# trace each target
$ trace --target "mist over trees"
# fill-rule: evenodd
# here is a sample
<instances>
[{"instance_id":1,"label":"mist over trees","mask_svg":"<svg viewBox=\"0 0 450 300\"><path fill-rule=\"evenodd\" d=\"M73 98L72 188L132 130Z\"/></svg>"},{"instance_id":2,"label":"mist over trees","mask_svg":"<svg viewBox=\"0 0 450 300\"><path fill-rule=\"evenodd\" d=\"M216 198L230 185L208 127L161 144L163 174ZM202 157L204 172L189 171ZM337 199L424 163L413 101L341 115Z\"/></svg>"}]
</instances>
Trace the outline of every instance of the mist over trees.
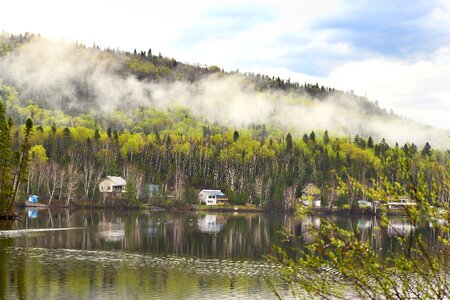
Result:
<instances>
[{"instance_id":1,"label":"mist over trees","mask_svg":"<svg viewBox=\"0 0 450 300\"><path fill-rule=\"evenodd\" d=\"M160 184L163 195L172 195L175 204L186 205L194 201L195 189L219 188L229 195L231 204L254 204L274 209L292 209L302 189L308 183L314 183L321 188L324 206L354 207L359 199L367 197L366 190L386 179L390 184L386 186L383 197L415 194L408 182L412 180L422 187L424 201L449 204L449 156L448 139L444 132L402 119L381 109L376 103L349 93L309 84L300 84L256 74L225 73L216 66L206 67L189 65L155 54L150 50L130 53L109 49L87 48L82 45L64 45L51 43L33 35L19 36L2 36L0 40L0 79L0 97L8 115L17 125L12 133L12 149L19 152L20 142L24 140L21 126L30 117L35 125L35 132L30 138L30 162L25 185L21 185L21 197L31 193L38 194L50 203L69 205L75 200L104 206L98 190L98 183L106 175L124 176L129 184L126 199L133 204L149 202L147 184ZM409 133L422 142L402 142ZM389 132L389 138L380 135Z\"/></svg>"},{"instance_id":2,"label":"mist over trees","mask_svg":"<svg viewBox=\"0 0 450 300\"><path fill-rule=\"evenodd\" d=\"M19 106L26 106L34 104L42 108L63 112L69 116L90 115L100 118L116 112L126 113L131 109L142 107L168 111L180 107L188 107L191 117L203 122L216 123L228 127L245 128L254 124L261 124L295 134L314 131L328 131L333 135L353 137L357 134L366 138L370 136L378 141L384 138L390 145L412 143L422 146L429 141L435 148L448 149L448 132L429 127L398 116L379 107L377 103L353 94L316 84L292 82L288 79L260 74L233 72L224 72L220 67L188 64L158 54L150 49L128 52L109 48L101 50L96 44L91 47L73 43L53 42L32 34L26 34L18 36L3 34L0 38L0 76L2 82L19 90Z\"/></svg>"},{"instance_id":3,"label":"mist over trees","mask_svg":"<svg viewBox=\"0 0 450 300\"><path fill-rule=\"evenodd\" d=\"M384 196L413 194L408 183L412 179L423 187L427 201L438 201L443 205L449 201L449 152L433 149L429 143L422 149L413 144L392 147L383 140L378 141L357 136L352 140L334 137L327 132L312 132L298 135L284 133L263 125L256 124L236 130L216 124L200 122L191 116L188 110L181 108L169 111L139 108L134 109L128 114L116 112L106 118L95 118L89 115L70 116L63 113L41 109L36 106L23 107L18 105L17 93L14 88L1 85L2 102L6 100L6 109L18 122L29 115L36 121L36 129L30 140L30 162L26 185L22 185L22 198L27 194L38 194L49 202L68 206L75 199L104 206L98 190L98 183L106 175L124 176L130 185L126 199L132 204L149 202L146 186L151 183L160 185L164 193L172 195L176 205L188 205L192 200L192 189L220 188L230 196L230 202L238 204L254 204L274 209L293 209L302 188L311 181L321 188L324 206L353 207L361 197L367 197L364 189L380 183L381 178L386 178L396 186L394 190L387 188ZM15 152L23 137L18 126L12 135Z\"/></svg>"}]
</instances>

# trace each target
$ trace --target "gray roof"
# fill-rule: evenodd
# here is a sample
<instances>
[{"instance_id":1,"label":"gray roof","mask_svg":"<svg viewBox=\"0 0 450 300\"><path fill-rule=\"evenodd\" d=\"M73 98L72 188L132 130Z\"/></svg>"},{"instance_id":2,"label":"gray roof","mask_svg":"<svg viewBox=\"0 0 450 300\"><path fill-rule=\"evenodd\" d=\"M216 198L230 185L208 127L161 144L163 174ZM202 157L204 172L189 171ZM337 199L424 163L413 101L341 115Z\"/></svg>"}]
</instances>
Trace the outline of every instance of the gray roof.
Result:
<instances>
[{"instance_id":1,"label":"gray roof","mask_svg":"<svg viewBox=\"0 0 450 300\"><path fill-rule=\"evenodd\" d=\"M202 190L201 192L205 193L209 196L225 196L225 194L220 190Z\"/></svg>"},{"instance_id":2,"label":"gray roof","mask_svg":"<svg viewBox=\"0 0 450 300\"><path fill-rule=\"evenodd\" d=\"M126 184L126 180L121 177L115 176L107 176L107 178L111 180L114 184L114 185L119 186L125 186Z\"/></svg>"}]
</instances>

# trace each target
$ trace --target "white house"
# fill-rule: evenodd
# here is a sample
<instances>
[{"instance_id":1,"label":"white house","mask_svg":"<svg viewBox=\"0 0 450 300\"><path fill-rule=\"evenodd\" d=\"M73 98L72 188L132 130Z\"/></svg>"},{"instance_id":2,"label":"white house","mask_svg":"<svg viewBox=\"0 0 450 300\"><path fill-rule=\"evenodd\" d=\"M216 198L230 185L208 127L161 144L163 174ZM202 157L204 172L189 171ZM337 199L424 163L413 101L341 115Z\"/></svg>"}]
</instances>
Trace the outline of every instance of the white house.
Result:
<instances>
[{"instance_id":1,"label":"white house","mask_svg":"<svg viewBox=\"0 0 450 300\"><path fill-rule=\"evenodd\" d=\"M112 176L107 176L104 180L100 182L99 187L100 192L103 193L106 197L106 195L111 196L119 196L124 192L125 192L126 181L122 177Z\"/></svg>"},{"instance_id":2,"label":"white house","mask_svg":"<svg viewBox=\"0 0 450 300\"><path fill-rule=\"evenodd\" d=\"M228 197L220 190L202 190L199 194L199 202L208 205L223 205L228 203Z\"/></svg>"}]
</instances>

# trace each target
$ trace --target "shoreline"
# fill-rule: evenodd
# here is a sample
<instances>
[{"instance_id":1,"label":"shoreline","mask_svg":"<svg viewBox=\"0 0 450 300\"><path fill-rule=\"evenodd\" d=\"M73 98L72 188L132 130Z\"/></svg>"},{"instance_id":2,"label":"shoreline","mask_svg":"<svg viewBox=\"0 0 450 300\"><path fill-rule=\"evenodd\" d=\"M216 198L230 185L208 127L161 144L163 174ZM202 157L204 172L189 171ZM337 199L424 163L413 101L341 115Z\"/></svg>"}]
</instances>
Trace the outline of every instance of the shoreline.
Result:
<instances>
[{"instance_id":1,"label":"shoreline","mask_svg":"<svg viewBox=\"0 0 450 300\"><path fill-rule=\"evenodd\" d=\"M146 204L141 206L131 206L118 204L114 206L110 205L104 205L85 203L73 203L69 205L49 204L38 203L40 204L27 205L23 203L15 204L15 208L30 209L60 209L64 208L69 209L95 209L118 210L143 211L164 212L178 212L186 211L209 212L243 213L265 213L270 214L287 213L296 214L296 209L286 210L277 210L250 205L237 205L215 206L200 205L180 206L154 206ZM381 212L375 213L369 210L365 209L333 208L311 208L302 213L306 215L320 215L324 216L329 215L343 215L352 216L356 215L379 216ZM387 214L402 214L402 212L387 212Z\"/></svg>"}]
</instances>

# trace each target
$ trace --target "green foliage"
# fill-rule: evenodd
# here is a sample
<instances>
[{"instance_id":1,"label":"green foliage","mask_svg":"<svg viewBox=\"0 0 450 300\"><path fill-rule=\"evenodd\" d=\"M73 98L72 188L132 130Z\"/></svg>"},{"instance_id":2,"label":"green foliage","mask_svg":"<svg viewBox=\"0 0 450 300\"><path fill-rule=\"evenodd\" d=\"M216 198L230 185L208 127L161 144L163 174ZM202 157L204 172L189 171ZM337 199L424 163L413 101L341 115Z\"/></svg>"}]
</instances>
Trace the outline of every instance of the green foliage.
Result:
<instances>
[{"instance_id":1,"label":"green foliage","mask_svg":"<svg viewBox=\"0 0 450 300\"><path fill-rule=\"evenodd\" d=\"M20 183L26 182L28 175L28 163L30 159L30 140L33 129L33 121L29 118L26 120L23 133L23 140L17 152L13 152L13 142L12 133L14 124L10 118L7 122L6 119L6 113L3 101L0 100L0 215L11 215L12 208L19 190Z\"/></svg>"},{"instance_id":2,"label":"green foliage","mask_svg":"<svg viewBox=\"0 0 450 300\"><path fill-rule=\"evenodd\" d=\"M286 137L286 149L287 151L291 151L293 146L292 137L290 133L288 133Z\"/></svg>"},{"instance_id":3,"label":"green foliage","mask_svg":"<svg viewBox=\"0 0 450 300\"><path fill-rule=\"evenodd\" d=\"M328 130L325 130L323 137L323 142L325 145L329 144L330 140L328 132Z\"/></svg>"},{"instance_id":4,"label":"green foliage","mask_svg":"<svg viewBox=\"0 0 450 300\"><path fill-rule=\"evenodd\" d=\"M198 202L198 194L194 188L190 187L189 187L185 189L183 197L184 201L188 204L197 204Z\"/></svg>"},{"instance_id":5,"label":"green foliage","mask_svg":"<svg viewBox=\"0 0 450 300\"><path fill-rule=\"evenodd\" d=\"M387 254L371 245L370 240L362 240L352 231L340 228L333 222L322 219L320 228L309 227L308 232L310 237L308 245L303 249L295 249L296 255L289 255L283 247L276 247L277 255L270 258L283 266L282 273L296 296L308 294L311 298L336 299L351 299L355 298L368 299L446 299L450 291L448 279L450 275L450 267L448 259L450 252L448 235L450 230L448 207L448 202L444 210L436 210L430 205L423 205L420 210L414 207L403 209L409 226L416 226L420 216L428 220L445 220L441 223L433 221L435 232L439 235L438 244L433 246L425 241L429 238L422 232L411 232L411 234L398 234L397 241L400 247ZM426 186L419 185L414 187L418 201L426 192ZM368 194L374 194L383 193L384 184L367 191ZM388 224L389 220L384 216L380 216L381 223ZM296 240L296 236L287 236L286 240ZM447 186L449 177L443 185ZM437 211L442 212L438 216Z\"/></svg>"},{"instance_id":6,"label":"green foliage","mask_svg":"<svg viewBox=\"0 0 450 300\"><path fill-rule=\"evenodd\" d=\"M421 152L422 156L426 156L430 157L432 154L432 149L429 143L427 142Z\"/></svg>"},{"instance_id":7,"label":"green foliage","mask_svg":"<svg viewBox=\"0 0 450 300\"><path fill-rule=\"evenodd\" d=\"M237 142L238 138L239 140L239 135L238 131L235 131L233 135L233 138L234 142Z\"/></svg>"},{"instance_id":8,"label":"green foliage","mask_svg":"<svg viewBox=\"0 0 450 300\"><path fill-rule=\"evenodd\" d=\"M13 125L12 121L7 122L6 117L5 107L2 101L0 99L0 214L8 210L9 204L9 200L13 193L13 186L12 181L13 177L12 170L13 172L12 157L13 154L11 146L11 132Z\"/></svg>"},{"instance_id":9,"label":"green foliage","mask_svg":"<svg viewBox=\"0 0 450 300\"><path fill-rule=\"evenodd\" d=\"M169 194L182 198L184 191L189 188L199 189L215 187L229 187L233 193L230 200L239 203L256 203L262 206L277 209L293 208L299 194L298 189L311 182L323 188L321 195L323 202L326 206L356 207L356 201L367 196L366 191L383 177L389 178L388 183L398 182L398 186L381 196L385 198L398 191L409 194L412 188L408 179L427 184L426 195L427 202L438 198L442 204L448 202L448 193L442 184L449 169L449 152L429 149L423 156L414 144L391 148L384 139L378 143L357 136L352 144L344 138L333 138L325 131L322 140L318 140L313 131L299 139L274 128L259 124L236 130L197 120L187 107L173 107L167 111L144 107L127 110L116 110L107 116L76 115L70 116L56 110L47 110L29 102L21 102L16 89L0 84L0 94L6 101L5 109L20 126L31 115L40 129L28 138L31 146L42 146L48 159L47 163L38 164L33 160L33 169L26 173L30 180L26 187L44 198L62 198L65 192L68 165L72 163L75 167L78 180L76 198L93 200L98 181L101 176L127 174L131 166L142 173L142 184L154 183L163 184ZM18 166L20 158L20 145L25 136L19 126L9 131L10 152L8 161ZM51 166L56 174L52 179L38 175L49 172ZM41 148L35 155L45 157ZM156 66L158 58L152 57L152 61ZM148 58L132 58L140 61ZM6 131L2 130L4 140Z\"/></svg>"},{"instance_id":10,"label":"green foliage","mask_svg":"<svg viewBox=\"0 0 450 300\"><path fill-rule=\"evenodd\" d=\"M136 196L136 192L134 184L130 181L132 180L128 180L126 185L125 187L125 191L123 194L123 198L127 203L127 204L132 206L136 206L140 203L139 202Z\"/></svg>"}]
</instances>

